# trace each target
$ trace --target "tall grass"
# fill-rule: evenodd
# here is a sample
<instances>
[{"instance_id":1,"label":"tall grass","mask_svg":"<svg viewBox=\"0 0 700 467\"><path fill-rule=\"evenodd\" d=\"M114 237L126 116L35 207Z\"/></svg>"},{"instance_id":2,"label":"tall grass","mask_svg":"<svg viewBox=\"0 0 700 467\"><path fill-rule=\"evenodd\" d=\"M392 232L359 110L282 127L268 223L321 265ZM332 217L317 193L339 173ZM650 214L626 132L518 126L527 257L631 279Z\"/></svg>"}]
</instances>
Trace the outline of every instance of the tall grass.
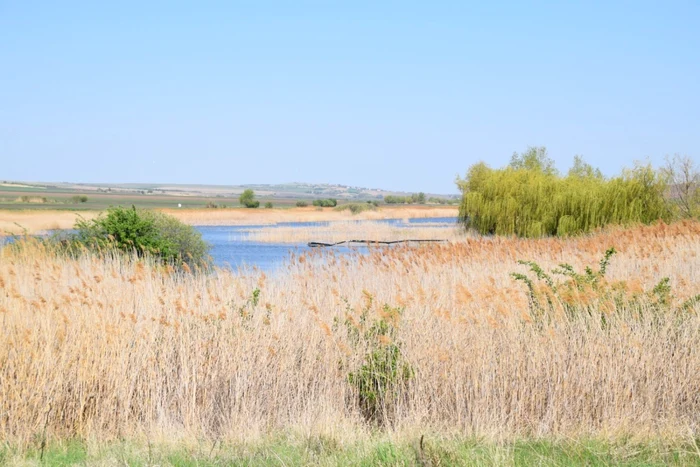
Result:
<instances>
[{"instance_id":1,"label":"tall grass","mask_svg":"<svg viewBox=\"0 0 700 467\"><path fill-rule=\"evenodd\" d=\"M653 303L601 303L595 294L579 296L586 310L597 307L606 313L606 326L600 326L600 318L582 312L576 319L556 315L544 322L530 311L527 290L509 274L528 270L518 259L535 260L545 269L567 261L577 270L595 263L610 245L618 250L605 276L626 292L648 291L664 277L669 277L675 304L697 293L700 280L700 224L689 222L624 230L618 229L572 239L468 238L461 242L413 248L372 249L368 255L340 256L324 251L293 257L277 274L219 272L212 274L189 273L138 258L85 256L75 259L56 257L42 244L0 251L0 439L36 447L40 440L83 438L108 440L168 438L222 440L257 439L269 433L292 431L351 439L377 426L363 416L363 398L348 376L365 370L382 346L398 347L401 364L411 369L392 398L382 428L396 434L430 432L491 437L545 436L660 437L673 440L697 436L700 423L700 310L697 303L680 314L654 312ZM369 329L391 325L391 331L365 338Z\"/></svg>"}]
</instances>

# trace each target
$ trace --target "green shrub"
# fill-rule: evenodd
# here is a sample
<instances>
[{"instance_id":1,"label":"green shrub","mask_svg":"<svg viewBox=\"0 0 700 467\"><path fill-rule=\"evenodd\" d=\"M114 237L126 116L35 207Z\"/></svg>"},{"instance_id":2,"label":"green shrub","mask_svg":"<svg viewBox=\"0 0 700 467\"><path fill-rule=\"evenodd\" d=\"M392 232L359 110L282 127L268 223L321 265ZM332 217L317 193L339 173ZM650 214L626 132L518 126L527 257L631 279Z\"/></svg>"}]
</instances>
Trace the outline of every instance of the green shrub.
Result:
<instances>
[{"instance_id":1,"label":"green shrub","mask_svg":"<svg viewBox=\"0 0 700 467\"><path fill-rule=\"evenodd\" d=\"M72 202L75 203L84 203L88 201L88 197L85 195L75 195L71 197Z\"/></svg>"},{"instance_id":2,"label":"green shrub","mask_svg":"<svg viewBox=\"0 0 700 467\"><path fill-rule=\"evenodd\" d=\"M391 307L385 303L379 318L369 324L368 319L374 298L368 294L368 302L362 311L358 322L349 319L344 322L349 341L355 350L365 353L360 367L348 373L348 382L354 388L361 413L368 422L382 426L390 425L395 419L397 403L401 400L414 373L412 368L402 354L398 333L398 325L403 309ZM340 324L336 318L334 329Z\"/></svg>"},{"instance_id":3,"label":"green shrub","mask_svg":"<svg viewBox=\"0 0 700 467\"><path fill-rule=\"evenodd\" d=\"M239 198L239 203L247 208L259 208L260 202L255 199L255 195L253 189L245 189Z\"/></svg>"},{"instance_id":4,"label":"green shrub","mask_svg":"<svg viewBox=\"0 0 700 467\"><path fill-rule=\"evenodd\" d=\"M92 220L80 219L75 226L76 232L67 242L84 246L93 251L109 251L113 249L125 252L135 252L140 255L149 255L159 258L165 262L182 262L201 265L208 264L208 244L202 240L201 235L195 228L185 224L173 217L156 211L138 210L132 206L132 208L116 207L110 208L106 214Z\"/></svg>"},{"instance_id":5,"label":"green shrub","mask_svg":"<svg viewBox=\"0 0 700 467\"><path fill-rule=\"evenodd\" d=\"M264 206L267 209L272 209L273 207L273 203L271 202L266 202Z\"/></svg>"},{"instance_id":6,"label":"green shrub","mask_svg":"<svg viewBox=\"0 0 700 467\"><path fill-rule=\"evenodd\" d=\"M573 320L583 317L594 317L600 320L601 326L606 326L608 314L624 310L641 315L645 313L676 313L679 317L700 302L700 294L692 297L675 306L669 278L662 278L658 284L650 290L641 290L636 287L630 287L626 281L608 281L605 277L612 257L616 252L614 248L608 248L595 271L592 267L586 267L583 272L577 272L570 264L564 263L547 273L534 261L519 261L519 264L527 266L534 279L523 273L511 273L513 278L524 283L528 289L529 306L532 317L539 323L546 322L560 316Z\"/></svg>"},{"instance_id":7,"label":"green shrub","mask_svg":"<svg viewBox=\"0 0 700 467\"><path fill-rule=\"evenodd\" d=\"M510 165L503 169L492 169L483 163L473 165L469 170L465 179L457 181L462 193L459 218L463 225L482 234L513 235L525 237L539 237L547 235L558 235L562 236L580 234L610 224L650 223L660 219L667 221L671 219L671 211L665 198L666 185L664 179L649 166L637 166L618 177L606 179L597 171L578 158L569 174L563 177L558 174L543 148L530 148L525 154L514 155Z\"/></svg>"},{"instance_id":8,"label":"green shrub","mask_svg":"<svg viewBox=\"0 0 700 467\"><path fill-rule=\"evenodd\" d=\"M297 201L296 203L296 207L307 207L308 205L309 204L305 201Z\"/></svg>"},{"instance_id":9,"label":"green shrub","mask_svg":"<svg viewBox=\"0 0 700 467\"><path fill-rule=\"evenodd\" d=\"M357 214L364 211L372 210L376 210L378 206L370 202L368 203L350 203L337 206L334 210L339 211L350 210L352 214Z\"/></svg>"},{"instance_id":10,"label":"green shrub","mask_svg":"<svg viewBox=\"0 0 700 467\"><path fill-rule=\"evenodd\" d=\"M409 196L402 196L388 195L384 196L384 202L388 204L425 204L426 200L426 195L420 191L419 193L415 193Z\"/></svg>"},{"instance_id":11,"label":"green shrub","mask_svg":"<svg viewBox=\"0 0 700 467\"><path fill-rule=\"evenodd\" d=\"M383 197L386 204L404 204L410 201L405 197L391 195L387 195Z\"/></svg>"},{"instance_id":12,"label":"green shrub","mask_svg":"<svg viewBox=\"0 0 700 467\"><path fill-rule=\"evenodd\" d=\"M313 206L320 207L333 207L337 206L337 200L332 198L328 198L330 199L317 199L312 202Z\"/></svg>"}]
</instances>

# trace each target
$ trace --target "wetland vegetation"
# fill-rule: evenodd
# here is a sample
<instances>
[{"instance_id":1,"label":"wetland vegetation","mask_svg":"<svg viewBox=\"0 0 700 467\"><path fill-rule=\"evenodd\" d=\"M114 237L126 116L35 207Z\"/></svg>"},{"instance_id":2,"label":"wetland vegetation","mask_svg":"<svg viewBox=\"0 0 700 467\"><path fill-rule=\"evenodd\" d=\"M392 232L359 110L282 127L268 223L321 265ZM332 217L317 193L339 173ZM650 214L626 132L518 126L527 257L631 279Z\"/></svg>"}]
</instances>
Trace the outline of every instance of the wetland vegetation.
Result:
<instances>
[{"instance_id":1,"label":"wetland vegetation","mask_svg":"<svg viewBox=\"0 0 700 467\"><path fill-rule=\"evenodd\" d=\"M377 222L390 211L443 218L453 208L368 206L358 213L314 206L291 211L243 209L244 219L278 219L280 215L333 216L344 221L303 227L259 226L247 233L251 240L294 243L312 240L341 240L361 235L373 239L446 237L450 243L368 248L362 252L306 251L293 253L272 271L201 268L193 259L207 252L193 229L166 214L127 208L78 222L77 247L25 237L0 251L0 459L7 462L181 464L363 464L418 465L483 464L697 464L700 459L699 423L700 349L700 224L694 217L696 189L692 184L679 195L669 195L670 176L643 166L609 180L579 160L566 177L555 174L541 150L518 155L505 170L474 165L462 182L462 224ZM180 215L198 216L204 211L180 211Z\"/></svg>"}]
</instances>

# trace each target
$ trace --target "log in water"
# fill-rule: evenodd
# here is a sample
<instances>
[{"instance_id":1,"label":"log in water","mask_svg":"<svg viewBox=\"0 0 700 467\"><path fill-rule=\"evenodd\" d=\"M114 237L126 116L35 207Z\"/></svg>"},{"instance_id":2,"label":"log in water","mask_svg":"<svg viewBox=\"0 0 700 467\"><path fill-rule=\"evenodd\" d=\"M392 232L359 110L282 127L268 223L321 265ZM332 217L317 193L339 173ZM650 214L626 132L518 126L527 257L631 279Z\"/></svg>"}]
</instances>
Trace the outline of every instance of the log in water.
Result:
<instances>
[{"instance_id":1,"label":"log in water","mask_svg":"<svg viewBox=\"0 0 700 467\"><path fill-rule=\"evenodd\" d=\"M405 240L384 241L372 240L346 240L339 242L333 243L313 242L309 242L307 245L310 247L331 247L346 244L350 244L354 243L361 244L379 244L388 245L400 243L421 242L446 242L449 240L439 239L409 239Z\"/></svg>"}]
</instances>

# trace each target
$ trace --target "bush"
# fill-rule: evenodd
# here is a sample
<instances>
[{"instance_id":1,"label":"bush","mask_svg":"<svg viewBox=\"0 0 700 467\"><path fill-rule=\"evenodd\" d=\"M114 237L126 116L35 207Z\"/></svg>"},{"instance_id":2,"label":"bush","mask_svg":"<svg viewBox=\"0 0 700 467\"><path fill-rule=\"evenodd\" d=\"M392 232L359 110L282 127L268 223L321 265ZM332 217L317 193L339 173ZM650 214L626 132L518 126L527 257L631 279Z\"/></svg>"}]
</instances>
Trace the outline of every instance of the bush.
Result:
<instances>
[{"instance_id":1,"label":"bush","mask_svg":"<svg viewBox=\"0 0 700 467\"><path fill-rule=\"evenodd\" d=\"M360 410L366 421L381 426L388 426L395 421L397 405L403 397L414 374L413 369L403 356L398 333L398 326L403 309L391 307L386 303L381 309L380 318L369 324L369 319L373 301L373 297L367 293L368 301L359 318L359 323L349 320L344 322L350 343L358 351L365 352L362 364L353 371L349 372L347 378L350 385L354 388ZM338 328L339 322L336 318L333 326Z\"/></svg>"},{"instance_id":2,"label":"bush","mask_svg":"<svg viewBox=\"0 0 700 467\"><path fill-rule=\"evenodd\" d=\"M390 195L386 195L385 197L384 195L384 202L388 204L405 204L410 202L410 198L399 196Z\"/></svg>"},{"instance_id":3,"label":"bush","mask_svg":"<svg viewBox=\"0 0 700 467\"><path fill-rule=\"evenodd\" d=\"M297 201L296 203L296 207L307 207L308 205L309 204L305 201Z\"/></svg>"},{"instance_id":4,"label":"bush","mask_svg":"<svg viewBox=\"0 0 700 467\"><path fill-rule=\"evenodd\" d=\"M259 208L260 202L254 199L255 197L254 191L251 189L245 189L239 198L240 205L241 204L247 208Z\"/></svg>"},{"instance_id":5,"label":"bush","mask_svg":"<svg viewBox=\"0 0 700 467\"><path fill-rule=\"evenodd\" d=\"M700 302L700 294L690 297L676 305L668 277L663 278L650 290L644 290L638 287L632 287L625 281L610 281L605 277L610 261L616 250L611 247L605 253L599 263L597 271L589 266L579 273L570 264L562 263L549 273L533 261L517 261L522 265L528 266L533 278L521 273L511 273L512 278L525 284L528 291L530 314L533 319L540 324L548 323L560 315L572 321L587 316L597 318L603 327L607 326L607 315L614 310L623 310L640 315L644 313L673 313L678 317L688 316L687 312Z\"/></svg>"},{"instance_id":6,"label":"bush","mask_svg":"<svg viewBox=\"0 0 700 467\"><path fill-rule=\"evenodd\" d=\"M84 203L88 201L88 197L85 195L75 195L71 197L72 202L75 203Z\"/></svg>"},{"instance_id":7,"label":"bush","mask_svg":"<svg viewBox=\"0 0 700 467\"><path fill-rule=\"evenodd\" d=\"M376 210L378 205L375 205L376 201L375 202L361 203L354 203L344 204L336 207L335 210L338 211L350 210L353 214L357 214L364 211L371 210Z\"/></svg>"},{"instance_id":8,"label":"bush","mask_svg":"<svg viewBox=\"0 0 700 467\"><path fill-rule=\"evenodd\" d=\"M202 240L201 235L194 227L184 224L174 217L155 211L138 210L132 206L132 208L116 207L110 208L106 214L92 220L80 220L75 224L76 233L69 239L94 251L117 250L129 253L134 251L140 255L149 255L159 258L164 262L184 262L190 264L208 264L208 244Z\"/></svg>"},{"instance_id":9,"label":"bush","mask_svg":"<svg viewBox=\"0 0 700 467\"><path fill-rule=\"evenodd\" d=\"M264 206L267 209L272 209L273 207L273 203L269 202L266 202Z\"/></svg>"},{"instance_id":10,"label":"bush","mask_svg":"<svg viewBox=\"0 0 700 467\"><path fill-rule=\"evenodd\" d=\"M425 194L421 192L415 193L409 196L400 196L388 195L384 196L384 202L388 204L425 204L426 200Z\"/></svg>"},{"instance_id":11,"label":"bush","mask_svg":"<svg viewBox=\"0 0 700 467\"><path fill-rule=\"evenodd\" d=\"M543 148L531 148L522 155L514 155L510 165L503 169L492 169L483 163L473 165L469 170L465 179L456 181L463 193L458 217L466 228L475 230L482 234L513 235L524 237L539 237L547 235L563 236L584 233L609 224L650 223L660 219L669 221L671 212L665 198L666 185L663 178L650 167L639 165L616 178L606 179L600 173L578 158L569 174L563 177L558 174Z\"/></svg>"},{"instance_id":12,"label":"bush","mask_svg":"<svg viewBox=\"0 0 700 467\"><path fill-rule=\"evenodd\" d=\"M313 206L322 207L336 207L337 205L337 200L332 198L328 198L330 199L317 199L312 202Z\"/></svg>"}]
</instances>

